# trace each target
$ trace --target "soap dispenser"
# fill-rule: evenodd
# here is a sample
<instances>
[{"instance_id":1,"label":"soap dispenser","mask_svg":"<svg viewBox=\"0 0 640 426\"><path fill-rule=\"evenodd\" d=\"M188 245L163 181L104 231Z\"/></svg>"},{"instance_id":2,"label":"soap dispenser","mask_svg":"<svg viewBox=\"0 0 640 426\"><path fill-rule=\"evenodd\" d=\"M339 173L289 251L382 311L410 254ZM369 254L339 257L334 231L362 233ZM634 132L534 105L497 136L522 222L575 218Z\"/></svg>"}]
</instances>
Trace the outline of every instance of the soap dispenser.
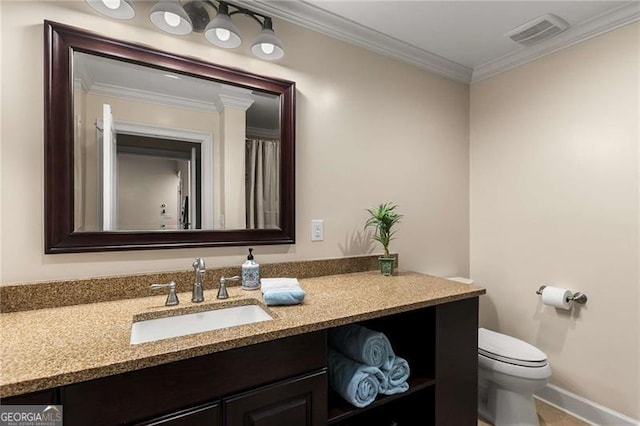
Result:
<instances>
[{"instance_id":1,"label":"soap dispenser","mask_svg":"<svg viewBox=\"0 0 640 426\"><path fill-rule=\"evenodd\" d=\"M242 266L242 288L245 290L256 290L260 288L259 268L259 264L254 261L254 258L252 253L253 249L249 247L249 254L246 261Z\"/></svg>"}]
</instances>

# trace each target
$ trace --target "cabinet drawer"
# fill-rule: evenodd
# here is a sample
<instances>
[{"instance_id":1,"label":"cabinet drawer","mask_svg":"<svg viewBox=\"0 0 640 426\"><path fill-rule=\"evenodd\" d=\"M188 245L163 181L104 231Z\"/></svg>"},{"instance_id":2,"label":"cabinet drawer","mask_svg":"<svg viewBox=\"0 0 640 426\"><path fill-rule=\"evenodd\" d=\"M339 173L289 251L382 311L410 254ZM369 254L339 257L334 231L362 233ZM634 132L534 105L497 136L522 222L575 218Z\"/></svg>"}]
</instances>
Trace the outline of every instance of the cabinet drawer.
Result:
<instances>
[{"instance_id":1,"label":"cabinet drawer","mask_svg":"<svg viewBox=\"0 0 640 426\"><path fill-rule=\"evenodd\" d=\"M323 426L327 424L327 376L326 369L313 374L277 383L224 400L225 420L225 426Z\"/></svg>"}]
</instances>

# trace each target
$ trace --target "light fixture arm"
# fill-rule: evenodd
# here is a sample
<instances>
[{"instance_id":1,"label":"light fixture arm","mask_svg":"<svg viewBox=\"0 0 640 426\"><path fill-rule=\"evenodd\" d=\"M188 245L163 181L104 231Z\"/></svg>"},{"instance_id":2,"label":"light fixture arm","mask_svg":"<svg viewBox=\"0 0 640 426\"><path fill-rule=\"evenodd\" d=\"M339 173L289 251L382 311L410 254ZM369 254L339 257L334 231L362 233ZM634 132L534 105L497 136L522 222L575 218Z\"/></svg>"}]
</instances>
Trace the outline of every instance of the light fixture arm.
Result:
<instances>
[{"instance_id":1,"label":"light fixture arm","mask_svg":"<svg viewBox=\"0 0 640 426\"><path fill-rule=\"evenodd\" d=\"M232 16L236 14L243 14L248 16L255 20L263 29L268 21L271 27L271 18L252 11L248 9L240 7L227 3L223 1L220 1L220 6L233 7L235 10L229 13L229 16ZM262 22L259 18L263 18Z\"/></svg>"},{"instance_id":2,"label":"light fixture arm","mask_svg":"<svg viewBox=\"0 0 640 426\"><path fill-rule=\"evenodd\" d=\"M203 3L206 4L212 8L218 13L225 14L230 17L237 14L243 14L253 19L263 28L272 29L272 22L271 18L250 10L246 8L237 6L222 0L216 0L218 5L212 0L199 0ZM235 9L230 12L229 8ZM191 0L188 3L195 1Z\"/></svg>"},{"instance_id":3,"label":"light fixture arm","mask_svg":"<svg viewBox=\"0 0 640 426\"><path fill-rule=\"evenodd\" d=\"M218 3L218 5L215 4L213 0L201 0L202 2L208 5L214 9L218 13L222 13L227 15L232 16L236 14L243 14L248 16L255 20L262 28L268 25L270 29L272 26L271 22L271 18L242 7L236 6L230 3L220 0L216 0ZM229 11L229 7L230 8L236 9L232 11ZM262 22L259 18L263 18Z\"/></svg>"}]
</instances>

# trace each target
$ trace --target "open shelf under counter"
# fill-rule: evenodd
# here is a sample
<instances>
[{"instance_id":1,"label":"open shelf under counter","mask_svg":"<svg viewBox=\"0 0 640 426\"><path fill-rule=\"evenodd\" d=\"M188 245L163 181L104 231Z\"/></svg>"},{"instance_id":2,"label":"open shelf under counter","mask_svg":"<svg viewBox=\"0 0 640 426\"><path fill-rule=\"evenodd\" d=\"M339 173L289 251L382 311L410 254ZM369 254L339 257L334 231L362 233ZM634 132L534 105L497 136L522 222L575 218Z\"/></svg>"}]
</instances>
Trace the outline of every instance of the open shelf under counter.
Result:
<instances>
[{"instance_id":1,"label":"open shelf under counter","mask_svg":"<svg viewBox=\"0 0 640 426\"><path fill-rule=\"evenodd\" d=\"M408 379L409 389L405 392L392 395L378 395L375 401L365 407L359 408L354 406L345 400L333 391L330 391L329 398L328 424L333 425L350 418L393 402L401 398L405 398L412 394L420 392L435 385L435 379L430 377L417 377Z\"/></svg>"}]
</instances>

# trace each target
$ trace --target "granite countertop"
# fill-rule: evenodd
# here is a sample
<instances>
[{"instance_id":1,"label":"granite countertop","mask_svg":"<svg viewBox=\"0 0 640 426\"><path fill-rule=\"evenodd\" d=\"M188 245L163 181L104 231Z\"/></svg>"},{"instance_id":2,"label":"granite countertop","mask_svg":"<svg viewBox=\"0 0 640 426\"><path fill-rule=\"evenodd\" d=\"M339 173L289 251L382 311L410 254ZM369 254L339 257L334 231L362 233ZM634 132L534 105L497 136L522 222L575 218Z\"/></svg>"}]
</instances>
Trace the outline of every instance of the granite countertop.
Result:
<instances>
[{"instance_id":1,"label":"granite countertop","mask_svg":"<svg viewBox=\"0 0 640 426\"><path fill-rule=\"evenodd\" d=\"M262 304L261 292L244 291L238 286L228 287L229 299L216 300L216 289L204 291L205 302L196 305L190 302L191 293L179 293L180 305L173 307L164 306L166 295L0 314L0 397L6 397L102 377L285 337L481 295L486 292L482 287L462 284L431 276L412 272L402 272L390 277L381 276L379 272L373 271L301 279L300 284L307 294L303 304L291 306L270 306L264 308L273 316L273 320L135 345L130 344L130 331L133 318L164 316L164 311L179 310L188 312L223 306L252 303Z\"/></svg>"}]
</instances>

